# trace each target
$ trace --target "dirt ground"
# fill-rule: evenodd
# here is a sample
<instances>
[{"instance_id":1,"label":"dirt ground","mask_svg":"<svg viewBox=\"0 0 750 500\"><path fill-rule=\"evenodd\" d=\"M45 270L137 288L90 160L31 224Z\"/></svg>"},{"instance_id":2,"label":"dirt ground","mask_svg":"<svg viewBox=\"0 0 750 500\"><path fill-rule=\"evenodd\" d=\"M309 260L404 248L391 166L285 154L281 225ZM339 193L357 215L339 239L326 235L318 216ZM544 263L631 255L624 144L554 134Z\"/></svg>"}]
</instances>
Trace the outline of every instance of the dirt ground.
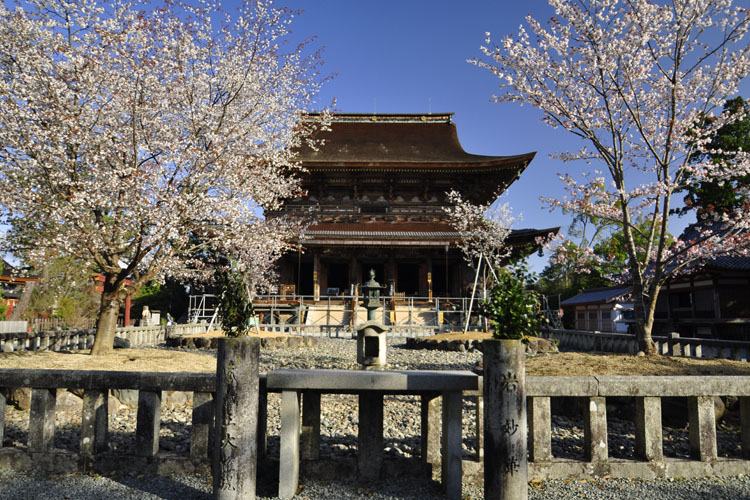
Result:
<instances>
[{"instance_id":1,"label":"dirt ground","mask_svg":"<svg viewBox=\"0 0 750 500\"><path fill-rule=\"evenodd\" d=\"M546 354L527 358L526 370L528 375L566 376L617 375L750 375L750 362L719 360L702 360L661 356L638 357L633 355L563 352ZM116 349L110 355L95 357L85 353L31 352L26 351L0 354L0 368L59 369L170 372L216 372L216 358L210 354L174 350L152 349ZM473 338L484 338L490 334L470 333L469 337L458 334L438 335L434 338ZM210 332L205 336L221 332ZM275 333L268 336L279 336Z\"/></svg>"}]
</instances>

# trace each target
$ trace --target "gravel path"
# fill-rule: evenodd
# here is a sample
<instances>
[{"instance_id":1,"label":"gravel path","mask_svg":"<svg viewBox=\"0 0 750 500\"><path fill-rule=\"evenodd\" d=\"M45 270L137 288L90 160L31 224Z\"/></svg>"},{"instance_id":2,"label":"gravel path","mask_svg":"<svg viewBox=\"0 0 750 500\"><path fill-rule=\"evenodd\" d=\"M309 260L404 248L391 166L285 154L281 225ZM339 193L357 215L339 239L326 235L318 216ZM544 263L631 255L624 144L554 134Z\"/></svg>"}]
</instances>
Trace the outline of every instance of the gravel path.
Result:
<instances>
[{"instance_id":1,"label":"gravel path","mask_svg":"<svg viewBox=\"0 0 750 500\"><path fill-rule=\"evenodd\" d=\"M0 499L177 499L181 500L210 498L210 477L176 476L166 478L146 477L107 477L79 474L49 477L0 471ZM673 481L634 481L614 479L590 481L545 481L530 487L530 499L610 499L681 500L710 498L731 500L750 499L750 478L742 477ZM438 483L415 479L392 481L363 486L346 478L333 482L305 481L297 499L415 499L443 498ZM351 340L322 340L317 348L271 349L261 351L261 372L279 368L333 368L356 369L356 342ZM354 396L323 395L321 411L321 456L356 456L357 401ZM419 454L419 409L417 397L391 396L386 398L384 438L386 457L413 457ZM482 356L477 352L452 352L404 349L401 341L391 339L388 355L389 369L471 369ZM184 453L189 445L190 405L178 394L166 399L163 405L160 448ZM583 454L583 423L578 419L555 415L553 419L553 453L556 457L581 458ZM135 408L124 405L111 405L110 440L112 449L127 450L134 446ZM70 405L63 405L57 415L56 448L78 450L80 415L74 396L69 395ZM609 418L609 456L631 457L635 444L633 424L628 419ZM29 414L9 407L6 411L5 446L25 447ZM720 456L740 457L740 432L731 420L718 428ZM686 457L688 452L687 430L664 428L664 450L667 457ZM464 459L472 459L477 451L474 433L474 403L466 399L464 407ZM278 456L279 395L269 394L269 454ZM471 500L483 498L481 488L464 486L464 499ZM260 498L273 498L273 485L264 483L260 478Z\"/></svg>"},{"instance_id":2,"label":"gravel path","mask_svg":"<svg viewBox=\"0 0 750 500\"><path fill-rule=\"evenodd\" d=\"M208 500L211 496L210 478L190 476L158 477L107 477L80 474L47 477L4 472L0 472L0 500L102 500L141 500ZM603 479L583 481L549 480L534 485L528 490L530 500L666 500L750 500L750 476L671 480ZM330 482L304 481L296 500L316 500L320 499L341 500L359 499L378 500L423 500L444 498L438 484L412 480L383 482L362 486L347 480ZM463 500L483 500L481 488L464 487ZM258 500L271 500L275 498L261 491Z\"/></svg>"}]
</instances>

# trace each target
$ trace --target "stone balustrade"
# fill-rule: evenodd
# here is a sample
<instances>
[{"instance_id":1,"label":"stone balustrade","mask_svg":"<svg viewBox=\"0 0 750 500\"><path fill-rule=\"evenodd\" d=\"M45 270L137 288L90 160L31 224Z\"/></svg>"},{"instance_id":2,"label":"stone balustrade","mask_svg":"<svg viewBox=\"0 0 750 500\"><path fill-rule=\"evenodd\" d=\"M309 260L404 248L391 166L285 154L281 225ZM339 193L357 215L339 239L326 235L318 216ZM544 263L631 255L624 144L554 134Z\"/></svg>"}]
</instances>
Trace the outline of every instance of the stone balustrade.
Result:
<instances>
[{"instance_id":1,"label":"stone balustrade","mask_svg":"<svg viewBox=\"0 0 750 500\"><path fill-rule=\"evenodd\" d=\"M95 330L87 329L57 330L39 332L16 332L0 333L0 352L29 351L39 350L68 351L90 349L95 339ZM207 324L186 324L184 325L161 325L141 327L117 327L115 335L119 338L128 340L131 347L155 346L164 342L167 336L202 333L206 332Z\"/></svg>"},{"instance_id":2,"label":"stone balustrade","mask_svg":"<svg viewBox=\"0 0 750 500\"><path fill-rule=\"evenodd\" d=\"M529 478L588 478L596 476L655 478L750 474L750 376L685 376L633 377L611 376L581 377L530 377L526 379L529 445ZM0 468L23 470L35 467L58 473L80 470L113 471L153 474L168 474L178 472L208 472L211 449L209 437L214 419L213 401L217 382L214 374L2 369L0 373L0 388L32 387L27 446L0 448ZM159 450L159 432L162 396L163 391L186 391L194 393L189 452L181 454ZM552 400L559 397L584 398L584 456L580 459L554 457L552 446ZM110 389L139 390L135 446L128 456L107 447L107 395ZM77 453L52 448L55 425L55 391L62 388L83 390L80 449ZM613 458L609 452L607 436L607 398L631 397L635 410L634 424L636 457L630 459ZM665 457L662 444L662 398L685 398L688 406L690 459ZM719 458L714 403L715 396L737 396L740 409L741 457ZM441 397L436 394L421 398L422 448L423 461L440 465ZM264 457L268 408L265 376L260 376L259 457ZM463 462L464 481L481 485L482 459ZM477 415L482 415L481 382L479 377L479 391L463 391L463 398L478 398ZM0 389L0 444L4 433L5 395ZM303 427L315 418L303 408ZM483 424L481 417L477 424L477 438L481 444Z\"/></svg>"},{"instance_id":3,"label":"stone balustrade","mask_svg":"<svg viewBox=\"0 0 750 500\"><path fill-rule=\"evenodd\" d=\"M713 339L680 337L678 333L673 333L668 336L654 336L653 339L660 354L664 355L711 359L750 360L750 342ZM544 336L559 340L559 347L570 350L634 354L638 351L637 341L633 335L592 331L551 329L543 333Z\"/></svg>"},{"instance_id":4,"label":"stone balustrade","mask_svg":"<svg viewBox=\"0 0 750 500\"><path fill-rule=\"evenodd\" d=\"M750 415L750 376L617 376L571 377L530 376L526 379L529 445L529 478L575 478L582 479L598 476L653 478L679 477L724 476L750 473ZM551 397L571 397L584 398L584 460L561 459L553 456L551 444ZM628 460L611 458L608 451L607 427L607 397L631 397L635 408L635 459ZM666 397L687 398L689 438L691 460L665 457L663 452L662 429L662 400ZM741 415L741 446L744 459L718 457L714 396L738 396ZM481 439L477 462L465 462L464 471L475 480L482 477ZM474 393L464 392L464 397L476 397L481 406L482 383L480 378L480 389Z\"/></svg>"},{"instance_id":5,"label":"stone balustrade","mask_svg":"<svg viewBox=\"0 0 750 500\"><path fill-rule=\"evenodd\" d=\"M146 373L105 371L0 369L0 388L31 387L31 406L29 414L28 439L26 448L2 448L6 399L4 392L0 390L0 468L23 470L40 467L49 472L66 473L78 470L119 471L139 473L168 474L176 472L208 472L209 436L214 417L213 404L216 382L215 374L183 373ZM193 406L189 456L159 452L159 435L162 395L163 391L184 391L193 393ZM126 457L108 450L107 434L108 410L108 393L110 389L139 390L134 455ZM54 449L56 390L62 388L83 390L80 442L79 454Z\"/></svg>"}]
</instances>

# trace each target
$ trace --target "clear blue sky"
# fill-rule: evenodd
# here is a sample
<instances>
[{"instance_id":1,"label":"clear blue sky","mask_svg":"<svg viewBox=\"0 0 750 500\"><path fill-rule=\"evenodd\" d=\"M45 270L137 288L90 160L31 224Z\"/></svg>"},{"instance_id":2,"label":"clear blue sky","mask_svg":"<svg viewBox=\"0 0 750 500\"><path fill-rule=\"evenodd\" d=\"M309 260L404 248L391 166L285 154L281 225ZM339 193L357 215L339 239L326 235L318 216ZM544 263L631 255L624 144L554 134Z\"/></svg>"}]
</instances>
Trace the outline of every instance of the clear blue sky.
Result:
<instances>
[{"instance_id":1,"label":"clear blue sky","mask_svg":"<svg viewBox=\"0 0 750 500\"><path fill-rule=\"evenodd\" d=\"M336 73L335 77L324 87L320 100L324 105L336 98L336 110L342 112L453 112L461 142L466 152L491 155L509 155L537 151L537 156L524 173L509 189L504 198L523 219L515 227L568 227L571 219L557 211L552 213L542 208L539 196L561 197L563 192L556 173L586 169L583 163L564 163L548 158L553 152L578 150L583 144L569 132L551 129L539 121L540 113L534 108L510 103L496 104L490 102L490 96L498 90L498 80L486 71L469 64L465 60L481 55L479 48L484 42L485 32L491 32L495 41L509 33L516 33L527 13L544 22L555 13L545 1L471 0L276 0L276 4L305 11L293 22L295 37L317 36L317 43L325 47L323 73ZM534 258L531 267L540 272L546 259ZM745 82L742 95L750 96L750 86Z\"/></svg>"}]
</instances>

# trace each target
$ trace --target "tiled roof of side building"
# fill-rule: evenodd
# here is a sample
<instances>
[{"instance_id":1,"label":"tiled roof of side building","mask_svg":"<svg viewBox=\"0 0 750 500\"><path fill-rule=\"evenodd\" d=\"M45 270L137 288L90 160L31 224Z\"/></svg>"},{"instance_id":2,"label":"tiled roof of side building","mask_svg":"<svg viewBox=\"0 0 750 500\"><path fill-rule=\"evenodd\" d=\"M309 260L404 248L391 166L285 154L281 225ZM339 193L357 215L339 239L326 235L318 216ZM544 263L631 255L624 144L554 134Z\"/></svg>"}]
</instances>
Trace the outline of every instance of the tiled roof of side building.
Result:
<instances>
[{"instance_id":1,"label":"tiled roof of side building","mask_svg":"<svg viewBox=\"0 0 750 500\"><path fill-rule=\"evenodd\" d=\"M586 290L562 302L561 305L573 305L593 303L609 302L630 292L632 288L630 285L600 288Z\"/></svg>"}]
</instances>

